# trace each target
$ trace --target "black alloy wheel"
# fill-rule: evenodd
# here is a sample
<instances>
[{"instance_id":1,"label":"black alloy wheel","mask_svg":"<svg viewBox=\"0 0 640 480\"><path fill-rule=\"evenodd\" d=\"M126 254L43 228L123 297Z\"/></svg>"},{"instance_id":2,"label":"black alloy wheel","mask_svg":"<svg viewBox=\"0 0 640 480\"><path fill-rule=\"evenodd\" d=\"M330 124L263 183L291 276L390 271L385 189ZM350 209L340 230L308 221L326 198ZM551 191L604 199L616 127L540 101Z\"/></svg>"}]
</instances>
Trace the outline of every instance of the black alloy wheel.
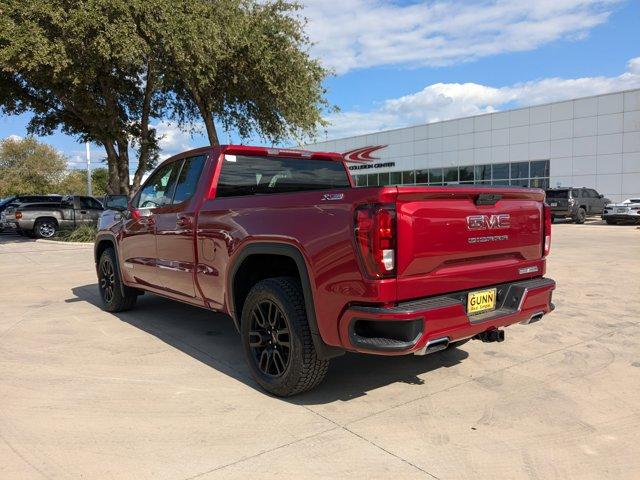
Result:
<instances>
[{"instance_id":1,"label":"black alloy wheel","mask_svg":"<svg viewBox=\"0 0 640 480\"><path fill-rule=\"evenodd\" d=\"M285 373L289 365L291 354L290 331L286 318L278 306L270 300L264 300L254 306L251 315L251 328L249 334L249 345L257 365L261 372L272 377L280 377Z\"/></svg>"},{"instance_id":2,"label":"black alloy wheel","mask_svg":"<svg viewBox=\"0 0 640 480\"><path fill-rule=\"evenodd\" d=\"M329 360L318 358L307 317L305 301L300 280L293 277L275 277L262 280L253 285L244 302L242 309L240 330L243 348L253 377L260 386L270 393L282 397L292 396L312 389L322 381L328 370Z\"/></svg>"},{"instance_id":3,"label":"black alloy wheel","mask_svg":"<svg viewBox=\"0 0 640 480\"><path fill-rule=\"evenodd\" d=\"M136 304L138 292L126 286L122 285L117 266L117 256L115 252L112 248L108 248L103 251L100 257L97 270L99 292L102 300L102 308L107 311L112 312L122 312L130 309Z\"/></svg>"},{"instance_id":4,"label":"black alloy wheel","mask_svg":"<svg viewBox=\"0 0 640 480\"><path fill-rule=\"evenodd\" d=\"M111 260L108 256L103 256L100 266L99 277L99 285L105 302L109 304L113 301L116 284L115 279L115 271L114 266Z\"/></svg>"}]
</instances>

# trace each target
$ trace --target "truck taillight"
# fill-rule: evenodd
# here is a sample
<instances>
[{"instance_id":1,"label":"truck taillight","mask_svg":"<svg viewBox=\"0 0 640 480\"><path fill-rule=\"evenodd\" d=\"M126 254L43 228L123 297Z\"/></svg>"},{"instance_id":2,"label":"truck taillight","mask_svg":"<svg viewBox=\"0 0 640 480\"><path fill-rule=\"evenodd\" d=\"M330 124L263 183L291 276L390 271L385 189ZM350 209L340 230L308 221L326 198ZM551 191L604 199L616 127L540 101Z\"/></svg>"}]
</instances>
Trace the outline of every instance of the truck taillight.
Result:
<instances>
[{"instance_id":1,"label":"truck taillight","mask_svg":"<svg viewBox=\"0 0 640 480\"><path fill-rule=\"evenodd\" d=\"M372 278L387 278L395 275L396 238L396 220L395 209L393 205L378 205L367 205L357 208L355 214L355 238L361 260L368 276Z\"/></svg>"},{"instance_id":2,"label":"truck taillight","mask_svg":"<svg viewBox=\"0 0 640 480\"><path fill-rule=\"evenodd\" d=\"M544 220L543 239L544 237L543 253L543 257L548 255L550 251L551 241L551 224L552 226L551 217L551 210L548 204L544 203L543 208Z\"/></svg>"},{"instance_id":3,"label":"truck taillight","mask_svg":"<svg viewBox=\"0 0 640 480\"><path fill-rule=\"evenodd\" d=\"M18 211L16 211L15 214L15 219L19 220L21 219L23 215L22 216L22 212Z\"/></svg>"}]
</instances>

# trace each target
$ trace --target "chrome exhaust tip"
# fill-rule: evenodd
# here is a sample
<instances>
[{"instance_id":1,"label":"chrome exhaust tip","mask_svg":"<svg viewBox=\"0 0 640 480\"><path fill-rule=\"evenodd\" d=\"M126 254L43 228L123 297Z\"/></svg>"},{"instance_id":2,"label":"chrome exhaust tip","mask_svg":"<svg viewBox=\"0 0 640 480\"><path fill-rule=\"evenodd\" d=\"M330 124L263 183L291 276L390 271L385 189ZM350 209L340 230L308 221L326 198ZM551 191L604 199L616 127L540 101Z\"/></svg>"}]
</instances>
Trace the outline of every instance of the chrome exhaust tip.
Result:
<instances>
[{"instance_id":1,"label":"chrome exhaust tip","mask_svg":"<svg viewBox=\"0 0 640 480\"><path fill-rule=\"evenodd\" d=\"M424 355L444 350L449 346L450 341L449 337L440 337L440 338L429 340L425 346L421 349L415 352L415 355Z\"/></svg>"},{"instance_id":2,"label":"chrome exhaust tip","mask_svg":"<svg viewBox=\"0 0 640 480\"><path fill-rule=\"evenodd\" d=\"M530 318L521 322L520 323L524 325L528 325L539 321L543 318L544 314L544 312L538 312L534 314L530 317Z\"/></svg>"}]
</instances>

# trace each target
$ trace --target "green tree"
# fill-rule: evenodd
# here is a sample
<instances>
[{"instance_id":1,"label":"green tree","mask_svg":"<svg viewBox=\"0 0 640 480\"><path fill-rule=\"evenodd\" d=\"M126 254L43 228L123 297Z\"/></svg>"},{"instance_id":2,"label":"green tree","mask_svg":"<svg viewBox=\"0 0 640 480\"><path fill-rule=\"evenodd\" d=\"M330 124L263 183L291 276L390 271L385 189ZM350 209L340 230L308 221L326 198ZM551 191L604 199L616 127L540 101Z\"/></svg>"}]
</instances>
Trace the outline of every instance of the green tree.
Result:
<instances>
[{"instance_id":1,"label":"green tree","mask_svg":"<svg viewBox=\"0 0 640 480\"><path fill-rule=\"evenodd\" d=\"M215 121L227 129L236 129L243 138L255 133L272 142L313 135L318 127L324 125L321 114L327 106L322 83L328 73L308 55L309 41L303 32L304 22L297 13L298 5L289 1L219 0L0 0L0 110L10 114L33 113L28 132L45 135L59 128L83 141L93 141L105 147L109 172L109 193L129 193L129 149L134 146L139 157L133 188L138 186L144 173L158 157L158 138L151 124L153 119L171 118L186 130L203 120L211 144L219 143Z\"/></svg>"},{"instance_id":2,"label":"green tree","mask_svg":"<svg viewBox=\"0 0 640 480\"><path fill-rule=\"evenodd\" d=\"M103 196L107 193L108 175L108 170L104 168L97 168L92 171L92 192L94 196Z\"/></svg>"},{"instance_id":3,"label":"green tree","mask_svg":"<svg viewBox=\"0 0 640 480\"><path fill-rule=\"evenodd\" d=\"M139 35L135 15L135 5L125 0L29 0L0 0L0 107L7 114L33 113L28 128L29 132L41 135L51 134L58 128L82 141L92 141L104 146L107 156L110 182L109 190L114 193L129 193L129 150L132 144L138 146L139 164L136 178L140 178L157 153L157 141L154 130L149 127L150 117L162 117L162 92L156 89L153 52Z\"/></svg>"},{"instance_id":4,"label":"green tree","mask_svg":"<svg viewBox=\"0 0 640 480\"><path fill-rule=\"evenodd\" d=\"M87 195L87 180L86 182L87 175L86 170L67 170L57 186L57 193L64 195Z\"/></svg>"},{"instance_id":5,"label":"green tree","mask_svg":"<svg viewBox=\"0 0 640 480\"><path fill-rule=\"evenodd\" d=\"M203 119L210 144L219 144L216 121L227 130L236 130L242 138L256 133L271 143L277 143L289 138L301 139L314 136L319 126L325 125L322 115L323 110L331 108L324 98L325 91L322 84L328 73L320 64L308 54L309 40L304 31L305 21L296 14L301 7L298 3L281 0L266 2L228 0L212 2L188 1L179 3L184 7L176 9L174 0L161 0L153 5L146 3L156 14L147 16L148 42L157 46L160 69L164 72L165 87L173 93L169 98L172 117L187 125L195 118Z\"/></svg>"},{"instance_id":6,"label":"green tree","mask_svg":"<svg viewBox=\"0 0 640 480\"><path fill-rule=\"evenodd\" d=\"M50 146L39 142L32 137L24 139L7 139L0 142L0 197L18 194L41 194L58 193L58 188L66 174L67 158L62 154Z\"/></svg>"}]
</instances>

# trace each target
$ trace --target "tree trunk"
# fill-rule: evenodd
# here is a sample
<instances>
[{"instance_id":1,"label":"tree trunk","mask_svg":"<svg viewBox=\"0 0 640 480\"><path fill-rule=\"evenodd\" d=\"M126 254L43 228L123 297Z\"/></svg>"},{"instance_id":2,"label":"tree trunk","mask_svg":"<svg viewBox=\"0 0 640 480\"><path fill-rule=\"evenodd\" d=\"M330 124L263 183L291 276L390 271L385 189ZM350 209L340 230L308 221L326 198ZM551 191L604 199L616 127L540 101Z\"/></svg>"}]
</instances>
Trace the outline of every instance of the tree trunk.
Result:
<instances>
[{"instance_id":1,"label":"tree trunk","mask_svg":"<svg viewBox=\"0 0 640 480\"><path fill-rule=\"evenodd\" d=\"M117 141L118 151L118 158L119 156L118 166L120 190L120 194L130 195L130 180L129 167L128 142L124 139L120 139Z\"/></svg>"},{"instance_id":2,"label":"tree trunk","mask_svg":"<svg viewBox=\"0 0 640 480\"><path fill-rule=\"evenodd\" d=\"M117 152L113 143L106 140L103 144L107 154L108 174L107 194L120 194L118 163L118 157Z\"/></svg>"},{"instance_id":3,"label":"tree trunk","mask_svg":"<svg viewBox=\"0 0 640 480\"><path fill-rule=\"evenodd\" d=\"M152 64L149 62L142 108L141 120L140 149L139 153L138 166L135 173L131 190L133 192L137 191L140 186L144 173L147 171L150 159L151 151L151 141L149 127L151 105L155 84L155 71Z\"/></svg>"},{"instance_id":4,"label":"tree trunk","mask_svg":"<svg viewBox=\"0 0 640 480\"><path fill-rule=\"evenodd\" d=\"M198 107L201 116L205 124L206 129L209 140L211 146L217 146L220 144L219 141L211 110L205 101L197 93L193 93L195 102Z\"/></svg>"},{"instance_id":5,"label":"tree trunk","mask_svg":"<svg viewBox=\"0 0 640 480\"><path fill-rule=\"evenodd\" d=\"M129 182L129 170L128 143L124 140L117 140L116 142L110 141L102 142L107 153L109 176L107 189L107 193L119 195L129 195L130 191Z\"/></svg>"}]
</instances>

